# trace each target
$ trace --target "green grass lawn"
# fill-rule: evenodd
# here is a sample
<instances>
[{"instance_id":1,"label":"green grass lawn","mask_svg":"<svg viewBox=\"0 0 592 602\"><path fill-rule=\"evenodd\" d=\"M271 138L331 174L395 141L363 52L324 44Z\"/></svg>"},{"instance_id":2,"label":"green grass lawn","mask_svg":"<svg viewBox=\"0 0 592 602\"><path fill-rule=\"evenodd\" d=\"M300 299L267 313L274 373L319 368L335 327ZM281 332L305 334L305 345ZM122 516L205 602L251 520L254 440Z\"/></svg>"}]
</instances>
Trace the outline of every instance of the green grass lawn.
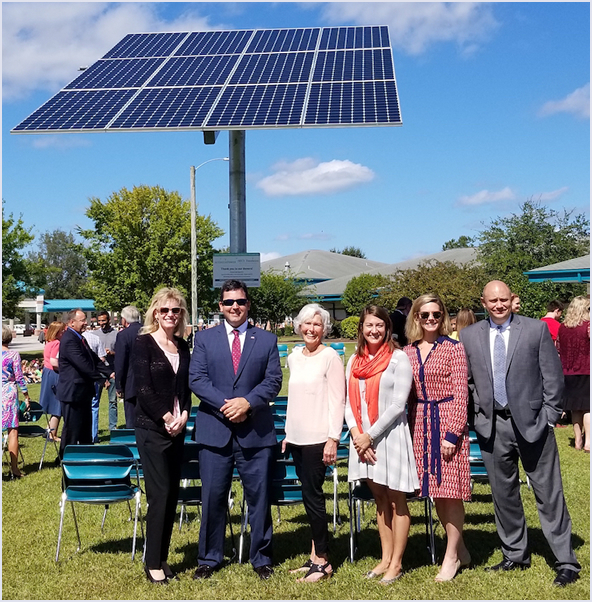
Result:
<instances>
[{"instance_id":1,"label":"green grass lawn","mask_svg":"<svg viewBox=\"0 0 592 602\"><path fill-rule=\"evenodd\" d=\"M405 575L392 585L386 587L362 577L379 559L380 549L373 506L367 506L359 541L359 552L355 563L349 563L349 532L347 502L346 466L340 466L339 504L342 521L331 542L331 557L335 573L332 579L318 584L298 584L288 570L302 564L310 549L310 535L303 506L282 508L280 523L274 507L274 555L277 573L267 582L261 582L248 564L230 563L206 582L196 582L191 578L196 567L199 515L193 508L189 510L189 524L173 533L169 564L180 573L181 581L162 587L149 584L144 576L140 554L131 562L131 528L125 504L113 506L109 511L103 534L101 530L102 507L76 505L83 548L78 553L71 508L67 508L59 564L54 562L59 521L60 469L53 466L54 450L49 447L42 471L36 471L44 442L39 439L22 440L26 477L17 482L3 479L2 564L2 599L400 599L539 599L590 599L590 498L589 455L574 450L572 428L555 430L560 451L565 493L573 524L573 538L577 556L583 567L580 580L567 588L553 588L553 558L540 529L533 492L524 485L522 491L527 517L532 554L532 566L528 571L498 574L485 572L484 568L501 560L489 485L475 483L472 502L466 504L465 536L474 564L450 583L436 584L433 579L439 569L430 565L426 548L422 503L411 503L412 529L404 560ZM100 438L103 443L108 441L107 399L104 393L100 413ZM443 528L436 522L437 551L440 559L444 551ZM327 513L333 513L332 482L326 481ZM236 502L231 513L235 538L239 528L239 506ZM38 398L39 385L30 387L33 400ZM240 490L235 484L235 499L240 500ZM123 423L123 407L121 403L119 423ZM282 394L287 391L285 379ZM230 537L226 549L230 553Z\"/></svg>"}]
</instances>

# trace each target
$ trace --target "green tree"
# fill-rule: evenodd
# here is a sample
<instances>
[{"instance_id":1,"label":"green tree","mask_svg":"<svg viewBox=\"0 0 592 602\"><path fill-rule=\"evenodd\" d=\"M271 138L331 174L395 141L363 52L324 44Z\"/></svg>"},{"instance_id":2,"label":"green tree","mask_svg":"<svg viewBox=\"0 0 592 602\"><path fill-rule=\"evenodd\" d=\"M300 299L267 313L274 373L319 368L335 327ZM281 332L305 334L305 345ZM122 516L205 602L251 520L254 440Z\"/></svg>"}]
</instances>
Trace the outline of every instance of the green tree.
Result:
<instances>
[{"instance_id":1,"label":"green tree","mask_svg":"<svg viewBox=\"0 0 592 602\"><path fill-rule=\"evenodd\" d=\"M375 300L378 289L389 284L389 278L379 274L376 275L364 273L350 279L345 288L342 298L343 305L348 315L359 315L363 308Z\"/></svg>"},{"instance_id":2,"label":"green tree","mask_svg":"<svg viewBox=\"0 0 592 602\"><path fill-rule=\"evenodd\" d=\"M463 235L456 239L452 239L444 243L442 250L444 251L457 248L466 248L475 246L476 240L475 238Z\"/></svg>"},{"instance_id":3,"label":"green tree","mask_svg":"<svg viewBox=\"0 0 592 602\"><path fill-rule=\"evenodd\" d=\"M339 251L338 249L334 248L330 249L330 252L336 253L340 254L359 258L366 259L365 253L359 248L354 246L346 246L343 250Z\"/></svg>"},{"instance_id":4,"label":"green tree","mask_svg":"<svg viewBox=\"0 0 592 602\"><path fill-rule=\"evenodd\" d=\"M277 325L284 321L287 317L298 311L306 304L307 300L299 294L306 285L297 280L292 273L283 274L273 273L272 269L261 273L261 286L249 288L249 295L251 299L251 306L250 315L255 321L259 321L265 324L270 321L273 331L277 330Z\"/></svg>"},{"instance_id":5,"label":"green tree","mask_svg":"<svg viewBox=\"0 0 592 602\"><path fill-rule=\"evenodd\" d=\"M118 309L129 304L135 304L140 310L145 311L155 290L163 286L175 286L187 295L191 288L191 248L190 203L182 199L178 192L170 192L160 187L137 186L130 190L124 188L114 193L104 202L97 198L92 198L86 214L94 223L94 228L79 232L88 243L85 253L90 273L89 287L97 306ZM199 306L206 311L215 306L215 301L212 289L213 255L212 242L224 233L209 217L198 215L196 220L198 267L197 273Z\"/></svg>"},{"instance_id":6,"label":"green tree","mask_svg":"<svg viewBox=\"0 0 592 602\"><path fill-rule=\"evenodd\" d=\"M39 283L45 293L45 298L54 299L70 299L85 298L86 294L87 272L87 263L85 258L83 245L76 242L72 233L68 233L60 229L56 229L52 232L44 232L39 239L39 251L29 254L29 259L36 264L39 274Z\"/></svg>"},{"instance_id":7,"label":"green tree","mask_svg":"<svg viewBox=\"0 0 592 602\"><path fill-rule=\"evenodd\" d=\"M504 218L499 217L492 221L479 235L478 257L489 278L503 280L521 299L521 313L533 317L538 317L543 313L547 302L554 298L568 300L577 294L585 294L585 285L573 284L555 284L550 281L543 283L530 283L523 272L547 265L575 258L589 253L589 223L584 214L573 215L573 211L558 211L550 209L531 199L520 206L520 212Z\"/></svg>"},{"instance_id":8,"label":"green tree","mask_svg":"<svg viewBox=\"0 0 592 602\"><path fill-rule=\"evenodd\" d=\"M27 295L35 294L35 266L27 259L22 254L23 249L33 241L34 237L30 229L25 228L22 217L15 219L12 213L5 219L3 200L2 205L2 314L4 318L14 318L16 314L18 303Z\"/></svg>"},{"instance_id":9,"label":"green tree","mask_svg":"<svg viewBox=\"0 0 592 602\"><path fill-rule=\"evenodd\" d=\"M477 309L481 307L480 298L483 287L487 281L487 276L484 270L480 265L473 263L458 265L450 261L440 262L432 259L419 264L416 268L396 271L391 278L391 283L386 287L382 289L376 302L392 311L400 297L405 296L414 299L425 293L433 293L439 296L450 312L455 312L462 307Z\"/></svg>"}]
</instances>

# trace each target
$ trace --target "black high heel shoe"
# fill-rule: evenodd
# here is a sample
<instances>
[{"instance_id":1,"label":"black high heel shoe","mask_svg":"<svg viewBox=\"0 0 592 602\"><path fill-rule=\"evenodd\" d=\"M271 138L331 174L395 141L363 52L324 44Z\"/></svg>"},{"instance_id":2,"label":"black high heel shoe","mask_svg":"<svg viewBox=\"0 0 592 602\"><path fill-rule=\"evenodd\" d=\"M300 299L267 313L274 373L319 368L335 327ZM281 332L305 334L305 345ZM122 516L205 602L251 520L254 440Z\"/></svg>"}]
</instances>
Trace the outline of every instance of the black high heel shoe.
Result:
<instances>
[{"instance_id":1,"label":"black high heel shoe","mask_svg":"<svg viewBox=\"0 0 592 602\"><path fill-rule=\"evenodd\" d=\"M180 579L176 573L174 573L166 562L162 562L161 567L165 574L165 577L170 581L174 580L176 581L180 581Z\"/></svg>"},{"instance_id":2,"label":"black high heel shoe","mask_svg":"<svg viewBox=\"0 0 592 602\"><path fill-rule=\"evenodd\" d=\"M168 584L168 579L166 575L164 579L160 580L154 579L150 573L150 569L146 566L144 566L144 570L147 578L149 582L156 584L164 584L162 585Z\"/></svg>"}]
</instances>

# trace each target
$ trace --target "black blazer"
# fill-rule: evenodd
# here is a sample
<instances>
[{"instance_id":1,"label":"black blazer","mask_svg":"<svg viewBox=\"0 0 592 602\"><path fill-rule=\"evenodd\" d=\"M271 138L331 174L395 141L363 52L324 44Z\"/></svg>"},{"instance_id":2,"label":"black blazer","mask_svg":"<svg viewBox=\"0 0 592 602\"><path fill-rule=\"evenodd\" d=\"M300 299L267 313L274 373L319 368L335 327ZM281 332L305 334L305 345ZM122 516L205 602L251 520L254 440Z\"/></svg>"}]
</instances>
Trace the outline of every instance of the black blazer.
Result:
<instances>
[{"instance_id":1,"label":"black blazer","mask_svg":"<svg viewBox=\"0 0 592 602\"><path fill-rule=\"evenodd\" d=\"M56 394L59 400L66 403L75 403L90 402L94 396L94 383L109 376L110 370L88 346L83 343L82 338L72 328L67 328L61 338L58 361L59 371L59 377Z\"/></svg>"},{"instance_id":2,"label":"black blazer","mask_svg":"<svg viewBox=\"0 0 592 602\"><path fill-rule=\"evenodd\" d=\"M175 395L179 400L179 407L182 413L185 409L189 414L191 407L191 393L189 387L189 374L190 352L187 343L181 338L175 337L178 346L179 358L179 365L177 373L175 374L167 357L150 333L136 337L132 359L136 390L136 427L159 431L162 434L167 434L162 417L168 412L173 412Z\"/></svg>"},{"instance_id":3,"label":"black blazer","mask_svg":"<svg viewBox=\"0 0 592 602\"><path fill-rule=\"evenodd\" d=\"M130 323L128 327L118 332L115 344L115 372L116 390L123 393L124 399L129 399L136 396L136 390L133 367L131 361L135 340L142 325L138 322Z\"/></svg>"}]
</instances>

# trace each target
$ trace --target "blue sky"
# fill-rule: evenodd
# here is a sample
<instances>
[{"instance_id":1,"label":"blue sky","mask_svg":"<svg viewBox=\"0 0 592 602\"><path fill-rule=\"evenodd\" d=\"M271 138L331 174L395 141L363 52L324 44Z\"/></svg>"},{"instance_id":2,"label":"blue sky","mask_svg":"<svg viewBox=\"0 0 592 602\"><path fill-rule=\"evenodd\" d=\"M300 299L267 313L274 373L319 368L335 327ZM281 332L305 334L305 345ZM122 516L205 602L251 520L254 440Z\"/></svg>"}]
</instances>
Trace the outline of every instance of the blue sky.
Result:
<instances>
[{"instance_id":1,"label":"blue sky","mask_svg":"<svg viewBox=\"0 0 592 602\"><path fill-rule=\"evenodd\" d=\"M370 259L391 263L441 250L443 242L464 235L472 236L495 217L511 215L531 196L558 211L564 208L590 213L590 7L588 3L405 3L394 2L316 3L40 3L2 3L3 62L2 191L6 212L20 215L35 234L60 228L68 231L91 226L85 214L90 198L106 199L112 192L142 184L176 190L188 200L190 192L189 167L228 154L228 134L222 131L215 146L205 146L201 132L44 135L10 135L10 130L79 74L78 67L93 64L129 32L357 25L389 25L403 122L403 127L269 130L246 132L247 190L247 250L271 258L310 249L359 246ZM197 193L200 213L209 214L228 233L228 163L212 162L197 171ZM228 234L214 243L219 247L228 245Z\"/></svg>"}]
</instances>

